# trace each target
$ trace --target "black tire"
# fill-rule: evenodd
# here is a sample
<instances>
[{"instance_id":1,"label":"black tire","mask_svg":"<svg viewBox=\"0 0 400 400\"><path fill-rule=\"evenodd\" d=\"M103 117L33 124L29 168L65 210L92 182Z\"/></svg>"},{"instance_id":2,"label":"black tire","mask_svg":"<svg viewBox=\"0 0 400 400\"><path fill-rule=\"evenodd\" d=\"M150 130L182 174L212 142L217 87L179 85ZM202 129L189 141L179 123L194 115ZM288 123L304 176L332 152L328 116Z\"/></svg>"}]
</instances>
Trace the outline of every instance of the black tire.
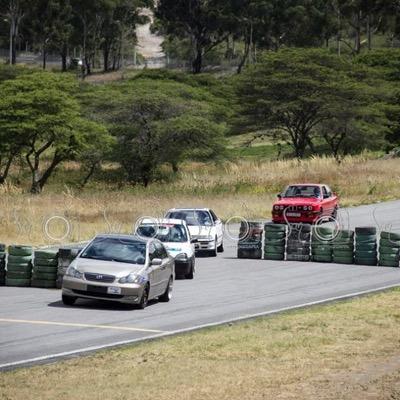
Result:
<instances>
[{"instance_id":1,"label":"black tire","mask_svg":"<svg viewBox=\"0 0 400 400\"><path fill-rule=\"evenodd\" d=\"M286 259L286 261L293 261L306 262L310 261L310 255L294 254L287 254Z\"/></svg>"},{"instance_id":2,"label":"black tire","mask_svg":"<svg viewBox=\"0 0 400 400\"><path fill-rule=\"evenodd\" d=\"M355 255L357 258L366 259L370 258L371 259L376 259L377 257L377 251L375 250L370 250L366 251L357 251L356 250Z\"/></svg>"},{"instance_id":3,"label":"black tire","mask_svg":"<svg viewBox=\"0 0 400 400\"><path fill-rule=\"evenodd\" d=\"M377 244L375 243L362 243L360 244L356 243L355 251L357 252L362 251L360 252L367 251L376 251L377 249Z\"/></svg>"},{"instance_id":4,"label":"black tire","mask_svg":"<svg viewBox=\"0 0 400 400\"><path fill-rule=\"evenodd\" d=\"M286 255L298 255L296 256L305 255L309 255L310 253L310 248L291 247L290 247L287 247L286 253L288 254Z\"/></svg>"},{"instance_id":5,"label":"black tire","mask_svg":"<svg viewBox=\"0 0 400 400\"><path fill-rule=\"evenodd\" d=\"M68 296L63 294L62 297L62 301L64 305L73 306L75 303L77 299L76 297Z\"/></svg>"},{"instance_id":6,"label":"black tire","mask_svg":"<svg viewBox=\"0 0 400 400\"><path fill-rule=\"evenodd\" d=\"M18 256L32 256L33 252L33 248L29 246L10 246L9 245L8 250L9 255Z\"/></svg>"},{"instance_id":7,"label":"black tire","mask_svg":"<svg viewBox=\"0 0 400 400\"><path fill-rule=\"evenodd\" d=\"M379 261L375 258L361 258L356 256L355 259L355 264L360 265L372 266L376 266L378 262Z\"/></svg>"},{"instance_id":8,"label":"black tire","mask_svg":"<svg viewBox=\"0 0 400 400\"><path fill-rule=\"evenodd\" d=\"M223 243L222 241L220 246L218 246L217 251L218 253L222 253L224 252L224 248Z\"/></svg>"},{"instance_id":9,"label":"black tire","mask_svg":"<svg viewBox=\"0 0 400 400\"><path fill-rule=\"evenodd\" d=\"M173 281L173 277L171 276L169 279L168 284L164 293L164 294L159 297L159 301L164 302L169 302L172 298Z\"/></svg>"},{"instance_id":10,"label":"black tire","mask_svg":"<svg viewBox=\"0 0 400 400\"><path fill-rule=\"evenodd\" d=\"M377 237L374 235L365 235L363 236L356 236L356 243L361 244L377 243Z\"/></svg>"},{"instance_id":11,"label":"black tire","mask_svg":"<svg viewBox=\"0 0 400 400\"><path fill-rule=\"evenodd\" d=\"M190 273L185 274L185 278L190 280L194 279L195 269L195 263L193 260L191 264L191 268L189 272Z\"/></svg>"},{"instance_id":12,"label":"black tire","mask_svg":"<svg viewBox=\"0 0 400 400\"><path fill-rule=\"evenodd\" d=\"M356 237L358 235L364 236L362 235L376 235L377 233L377 228L375 227L356 227L355 230Z\"/></svg>"},{"instance_id":13,"label":"black tire","mask_svg":"<svg viewBox=\"0 0 400 400\"><path fill-rule=\"evenodd\" d=\"M149 292L150 288L148 284L147 284L143 291L140 301L136 308L143 310L147 307L149 298L148 300Z\"/></svg>"}]
</instances>

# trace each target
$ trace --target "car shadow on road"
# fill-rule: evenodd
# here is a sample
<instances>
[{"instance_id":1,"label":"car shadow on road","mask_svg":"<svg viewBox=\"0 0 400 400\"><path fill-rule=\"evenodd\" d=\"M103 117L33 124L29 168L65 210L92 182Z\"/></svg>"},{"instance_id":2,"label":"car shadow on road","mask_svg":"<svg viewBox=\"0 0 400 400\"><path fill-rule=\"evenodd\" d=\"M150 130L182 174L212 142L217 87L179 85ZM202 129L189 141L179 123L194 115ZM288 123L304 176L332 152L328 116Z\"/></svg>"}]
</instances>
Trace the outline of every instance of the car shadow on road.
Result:
<instances>
[{"instance_id":1,"label":"car shadow on road","mask_svg":"<svg viewBox=\"0 0 400 400\"><path fill-rule=\"evenodd\" d=\"M65 305L61 300L49 303L47 307L57 308L74 309L72 308L81 309L95 310L116 311L130 311L134 310L141 311L136 309L133 305L120 303L116 302L111 302L99 300L94 300L78 299L76 303L73 306ZM160 303L156 300L150 300L147 307L152 307L150 306Z\"/></svg>"}]
</instances>

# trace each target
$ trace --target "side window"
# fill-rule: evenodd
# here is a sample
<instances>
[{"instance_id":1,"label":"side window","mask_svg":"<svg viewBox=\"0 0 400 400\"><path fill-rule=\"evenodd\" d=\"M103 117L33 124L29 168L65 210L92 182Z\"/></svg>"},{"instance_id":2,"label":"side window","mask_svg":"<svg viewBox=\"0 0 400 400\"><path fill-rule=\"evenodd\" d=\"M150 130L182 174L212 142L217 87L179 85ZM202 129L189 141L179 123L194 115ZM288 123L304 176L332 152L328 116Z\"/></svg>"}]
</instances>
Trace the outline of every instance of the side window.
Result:
<instances>
[{"instance_id":1,"label":"side window","mask_svg":"<svg viewBox=\"0 0 400 400\"><path fill-rule=\"evenodd\" d=\"M332 196L332 192L329 186L325 186L326 188L327 193L330 198Z\"/></svg>"},{"instance_id":2,"label":"side window","mask_svg":"<svg viewBox=\"0 0 400 400\"><path fill-rule=\"evenodd\" d=\"M153 242L151 244L150 242L149 249L149 256L150 260L154 260L152 259L157 258L156 251L156 249Z\"/></svg>"},{"instance_id":3,"label":"side window","mask_svg":"<svg viewBox=\"0 0 400 400\"><path fill-rule=\"evenodd\" d=\"M218 219L218 218L215 213L211 210L210 209L210 213L213 220L215 223Z\"/></svg>"},{"instance_id":4,"label":"side window","mask_svg":"<svg viewBox=\"0 0 400 400\"><path fill-rule=\"evenodd\" d=\"M323 195L324 198L328 198L329 197L328 192L325 186L322 187Z\"/></svg>"},{"instance_id":5,"label":"side window","mask_svg":"<svg viewBox=\"0 0 400 400\"><path fill-rule=\"evenodd\" d=\"M164 258L168 257L167 253L164 247L161 243L155 242L155 258L166 259Z\"/></svg>"}]
</instances>

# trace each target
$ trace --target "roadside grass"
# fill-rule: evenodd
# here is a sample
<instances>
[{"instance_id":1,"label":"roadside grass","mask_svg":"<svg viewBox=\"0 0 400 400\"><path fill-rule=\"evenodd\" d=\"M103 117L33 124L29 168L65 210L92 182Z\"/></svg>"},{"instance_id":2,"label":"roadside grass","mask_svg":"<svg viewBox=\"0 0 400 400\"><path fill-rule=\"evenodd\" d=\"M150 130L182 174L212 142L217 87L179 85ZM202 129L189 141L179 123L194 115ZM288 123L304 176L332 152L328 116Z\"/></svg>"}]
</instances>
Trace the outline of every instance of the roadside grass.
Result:
<instances>
[{"instance_id":1,"label":"roadside grass","mask_svg":"<svg viewBox=\"0 0 400 400\"><path fill-rule=\"evenodd\" d=\"M112 170L103 172L110 175L109 179L96 180L83 190L76 187L60 184L76 173L77 164L69 163L54 176L42 195L32 196L26 193L26 187L22 189L12 185L0 186L0 243L41 245L58 243L53 239L64 239L59 242L70 242L89 239L97 233L122 232L131 233L135 222L141 216L163 216L166 210L173 207L211 207L225 220L233 216L241 216L247 218L269 218L272 204L277 195L288 183L321 182L329 184L340 196L342 207L386 201L400 198L400 164L398 159L378 159L367 153L359 156L348 157L339 165L331 157L316 157L300 162L296 160L264 161L240 161L219 163L192 163L184 165L176 178L170 176L145 188L116 184ZM44 233L46 222L51 216L55 216L47 226L48 236ZM27 177L21 177L22 181L28 182Z\"/></svg>"},{"instance_id":2,"label":"roadside grass","mask_svg":"<svg viewBox=\"0 0 400 400\"><path fill-rule=\"evenodd\" d=\"M91 356L65 361L50 365L17 370L0 374L0 400L34 399L133 399L148 398L171 399L327 399L400 399L400 347L399 312L400 288L391 291L339 303L290 312L274 316L209 329L114 350L104 351Z\"/></svg>"}]
</instances>

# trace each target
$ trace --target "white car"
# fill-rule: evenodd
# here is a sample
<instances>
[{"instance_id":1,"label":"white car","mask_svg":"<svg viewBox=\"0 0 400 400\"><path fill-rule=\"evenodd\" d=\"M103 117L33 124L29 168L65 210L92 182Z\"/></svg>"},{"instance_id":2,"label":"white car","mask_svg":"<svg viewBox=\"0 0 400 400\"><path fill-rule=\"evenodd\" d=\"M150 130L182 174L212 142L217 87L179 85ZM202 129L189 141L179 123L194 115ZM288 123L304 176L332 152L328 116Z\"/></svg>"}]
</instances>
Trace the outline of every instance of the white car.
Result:
<instances>
[{"instance_id":1,"label":"white car","mask_svg":"<svg viewBox=\"0 0 400 400\"><path fill-rule=\"evenodd\" d=\"M217 256L217 252L224 252L223 243L223 226L222 222L211 209L205 208L175 208L169 210L166 214L165 218L171 218L185 220L189 229L192 238L196 240L195 247L196 251L204 251L208 253L212 256Z\"/></svg>"},{"instance_id":2,"label":"white car","mask_svg":"<svg viewBox=\"0 0 400 400\"><path fill-rule=\"evenodd\" d=\"M184 277L187 279L193 279L195 271L195 250L194 241L191 237L187 224L184 220L172 219L156 219L144 218L136 229L136 235L148 238L150 237L155 238L161 241L168 252L175 260L175 275L179 277Z\"/></svg>"}]
</instances>

